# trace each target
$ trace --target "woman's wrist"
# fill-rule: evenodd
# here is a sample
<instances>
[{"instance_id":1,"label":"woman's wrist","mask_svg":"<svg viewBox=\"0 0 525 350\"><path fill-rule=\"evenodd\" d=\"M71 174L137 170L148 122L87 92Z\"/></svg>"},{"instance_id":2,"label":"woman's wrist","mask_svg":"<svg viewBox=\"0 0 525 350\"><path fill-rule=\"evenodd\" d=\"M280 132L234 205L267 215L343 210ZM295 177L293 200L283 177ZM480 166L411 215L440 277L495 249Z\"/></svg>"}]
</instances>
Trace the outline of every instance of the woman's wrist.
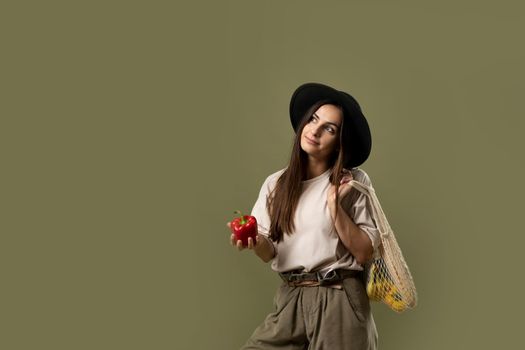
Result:
<instances>
[{"instance_id":1,"label":"woman's wrist","mask_svg":"<svg viewBox=\"0 0 525 350\"><path fill-rule=\"evenodd\" d=\"M263 236L263 240L258 240L258 242L256 246L255 245L255 250L257 254L263 261L267 262L274 258L276 254L276 249L269 237L259 234L258 238L259 237ZM259 245L259 249L257 249L257 245L258 245Z\"/></svg>"},{"instance_id":2,"label":"woman's wrist","mask_svg":"<svg viewBox=\"0 0 525 350\"><path fill-rule=\"evenodd\" d=\"M272 252L271 257L273 258L275 257L277 253L276 248L272 241L270 240L272 239L267 238L268 242L272 249Z\"/></svg>"}]
</instances>

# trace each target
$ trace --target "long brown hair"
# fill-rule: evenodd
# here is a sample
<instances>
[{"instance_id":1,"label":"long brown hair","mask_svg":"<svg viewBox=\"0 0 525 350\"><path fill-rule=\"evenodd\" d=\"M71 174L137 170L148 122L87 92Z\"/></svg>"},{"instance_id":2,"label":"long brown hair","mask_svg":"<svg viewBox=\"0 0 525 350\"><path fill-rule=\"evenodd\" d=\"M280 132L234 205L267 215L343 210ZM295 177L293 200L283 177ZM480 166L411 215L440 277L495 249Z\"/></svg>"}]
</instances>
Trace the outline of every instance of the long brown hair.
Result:
<instances>
[{"instance_id":1,"label":"long brown hair","mask_svg":"<svg viewBox=\"0 0 525 350\"><path fill-rule=\"evenodd\" d=\"M294 218L295 211L302 191L302 182L306 175L308 160L307 154L301 147L301 135L304 128L309 121L315 111L324 104L332 104L336 106L344 113L342 106L337 101L325 99L317 102L310 107L303 116L297 129L292 148L289 164L283 173L279 177L273 190L267 197L266 208L269 214L271 221L269 233L271 239L275 242L280 242L283 238L283 232L291 234L295 231ZM342 146L342 131L344 127L344 120L339 129L339 143L335 150L330 157L328 164L332 171L329 179L330 183L336 185L336 202L340 201L338 193L340 181L342 177L343 161L345 155Z\"/></svg>"}]
</instances>

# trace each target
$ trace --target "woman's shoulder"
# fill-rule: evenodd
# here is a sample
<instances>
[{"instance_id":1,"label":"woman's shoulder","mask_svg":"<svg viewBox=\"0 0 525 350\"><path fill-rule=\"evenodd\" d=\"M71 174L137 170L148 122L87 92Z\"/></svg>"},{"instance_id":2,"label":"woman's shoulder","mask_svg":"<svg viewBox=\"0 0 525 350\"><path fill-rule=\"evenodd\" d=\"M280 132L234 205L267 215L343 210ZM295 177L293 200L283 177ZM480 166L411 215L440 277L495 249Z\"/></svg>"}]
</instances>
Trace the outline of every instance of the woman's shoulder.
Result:
<instances>
[{"instance_id":1,"label":"woman's shoulder","mask_svg":"<svg viewBox=\"0 0 525 350\"><path fill-rule=\"evenodd\" d=\"M270 191L276 183L279 177L283 174L286 169L286 166L285 168L278 170L268 175L264 181L263 186L267 191Z\"/></svg>"},{"instance_id":2,"label":"woman's shoulder","mask_svg":"<svg viewBox=\"0 0 525 350\"><path fill-rule=\"evenodd\" d=\"M277 178L282 175L287 168L286 166L285 168L283 168L269 175L268 178Z\"/></svg>"}]
</instances>

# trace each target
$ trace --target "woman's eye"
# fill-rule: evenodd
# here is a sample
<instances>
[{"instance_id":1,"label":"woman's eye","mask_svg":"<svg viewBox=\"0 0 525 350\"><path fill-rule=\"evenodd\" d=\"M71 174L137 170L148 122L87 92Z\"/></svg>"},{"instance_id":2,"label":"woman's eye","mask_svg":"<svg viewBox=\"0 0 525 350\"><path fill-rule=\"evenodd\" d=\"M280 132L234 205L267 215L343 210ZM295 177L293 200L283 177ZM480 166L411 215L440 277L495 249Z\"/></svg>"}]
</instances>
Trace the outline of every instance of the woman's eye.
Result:
<instances>
[{"instance_id":1,"label":"woman's eye","mask_svg":"<svg viewBox=\"0 0 525 350\"><path fill-rule=\"evenodd\" d=\"M325 129L329 132L333 134L335 133L335 129L329 126L325 127ZM313 122L316 123L317 121L317 119L313 116L312 115L309 119L309 122Z\"/></svg>"}]
</instances>

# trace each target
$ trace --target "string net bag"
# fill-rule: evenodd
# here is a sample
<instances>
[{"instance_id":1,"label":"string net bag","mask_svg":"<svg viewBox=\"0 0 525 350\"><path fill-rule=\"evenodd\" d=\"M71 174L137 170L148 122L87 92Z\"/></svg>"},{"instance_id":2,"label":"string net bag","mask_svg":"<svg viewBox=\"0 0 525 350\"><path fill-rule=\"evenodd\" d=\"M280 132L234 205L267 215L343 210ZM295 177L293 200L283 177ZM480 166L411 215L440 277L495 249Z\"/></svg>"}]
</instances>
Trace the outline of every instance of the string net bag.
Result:
<instances>
[{"instance_id":1,"label":"string net bag","mask_svg":"<svg viewBox=\"0 0 525 350\"><path fill-rule=\"evenodd\" d=\"M348 182L357 190L367 196L371 205L371 214L380 233L381 242L373 259L364 266L366 279L366 289L370 300L384 303L393 310L399 313L416 306L417 302L417 293L413 279L394 234L382 209L374 189L372 186L368 186L355 180Z\"/></svg>"}]
</instances>

